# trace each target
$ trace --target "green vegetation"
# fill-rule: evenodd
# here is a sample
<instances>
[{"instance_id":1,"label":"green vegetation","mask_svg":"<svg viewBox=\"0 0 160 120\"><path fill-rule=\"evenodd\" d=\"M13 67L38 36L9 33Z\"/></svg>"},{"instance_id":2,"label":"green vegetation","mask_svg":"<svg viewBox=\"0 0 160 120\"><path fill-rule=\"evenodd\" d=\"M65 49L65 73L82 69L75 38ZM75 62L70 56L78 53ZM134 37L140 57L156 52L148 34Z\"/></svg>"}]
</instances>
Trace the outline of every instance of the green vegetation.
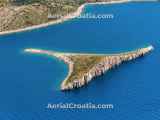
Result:
<instances>
[{"instance_id":1,"label":"green vegetation","mask_svg":"<svg viewBox=\"0 0 160 120\"><path fill-rule=\"evenodd\" d=\"M12 30L29 26L45 23L51 20L59 19L57 18L48 18L48 15L54 15L63 16L69 13L74 11L82 4L86 2L108 1L110 1L111 0L0 0L0 32L8 30Z\"/></svg>"},{"instance_id":2,"label":"green vegetation","mask_svg":"<svg viewBox=\"0 0 160 120\"><path fill-rule=\"evenodd\" d=\"M68 78L67 83L72 82L72 81L77 79L81 79L81 75L82 76L86 73L98 63L105 57L103 56L91 56L87 55L83 56L82 55L79 55L71 57L71 60L74 62L74 66L73 71L70 77Z\"/></svg>"},{"instance_id":3,"label":"green vegetation","mask_svg":"<svg viewBox=\"0 0 160 120\"><path fill-rule=\"evenodd\" d=\"M54 15L63 16L67 14L76 10L80 4L84 3L84 0L0 0L0 32L2 31L18 29L19 28L23 28L29 26L45 23L51 20L57 19L59 18L50 19L49 20L48 15Z\"/></svg>"},{"instance_id":4,"label":"green vegetation","mask_svg":"<svg viewBox=\"0 0 160 120\"><path fill-rule=\"evenodd\" d=\"M0 7L4 7L9 4L9 1L7 0L0 0Z\"/></svg>"},{"instance_id":5,"label":"green vegetation","mask_svg":"<svg viewBox=\"0 0 160 120\"><path fill-rule=\"evenodd\" d=\"M116 66L116 65L120 65L123 62L132 60L144 55L150 52L154 49L153 46L150 45L143 48L138 49L133 51L116 54L89 54L67 53L63 53L45 50L39 49L29 48L24 50L24 52L36 54L39 54L46 55L59 58L59 59L64 61L65 63L69 65L69 71L68 75L65 79L61 85L61 89L63 90L67 90L83 86L84 85L90 81L93 78L101 75L110 69Z\"/></svg>"}]
</instances>

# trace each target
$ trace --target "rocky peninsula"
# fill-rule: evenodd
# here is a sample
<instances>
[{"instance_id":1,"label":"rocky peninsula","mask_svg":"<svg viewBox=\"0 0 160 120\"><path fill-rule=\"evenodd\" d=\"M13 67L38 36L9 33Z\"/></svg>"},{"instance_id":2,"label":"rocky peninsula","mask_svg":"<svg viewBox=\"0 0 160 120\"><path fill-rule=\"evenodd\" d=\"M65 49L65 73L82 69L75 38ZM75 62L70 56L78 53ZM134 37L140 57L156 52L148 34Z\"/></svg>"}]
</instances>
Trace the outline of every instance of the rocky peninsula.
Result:
<instances>
[{"instance_id":1,"label":"rocky peninsula","mask_svg":"<svg viewBox=\"0 0 160 120\"><path fill-rule=\"evenodd\" d=\"M23 51L27 53L42 54L55 57L56 57L64 62L69 65L69 71L68 75L62 83L61 86L61 90L71 90L75 88L79 88L87 84L96 77L99 76L103 75L105 73L109 70L117 66L126 61L128 61L133 60L137 58L145 55L153 50L153 46L148 46L143 48L137 49L133 51L117 54L88 54L70 53L65 53L50 51L46 50L29 48L30 49L26 49Z\"/></svg>"}]
</instances>

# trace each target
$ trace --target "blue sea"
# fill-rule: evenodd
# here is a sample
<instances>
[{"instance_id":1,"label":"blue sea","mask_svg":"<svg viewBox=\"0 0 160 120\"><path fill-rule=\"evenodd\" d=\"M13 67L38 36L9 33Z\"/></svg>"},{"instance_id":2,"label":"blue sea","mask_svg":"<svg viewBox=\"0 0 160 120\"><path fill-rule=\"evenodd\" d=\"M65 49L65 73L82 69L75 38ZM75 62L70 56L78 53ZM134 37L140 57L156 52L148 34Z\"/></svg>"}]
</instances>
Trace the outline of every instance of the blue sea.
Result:
<instances>
[{"instance_id":1,"label":"blue sea","mask_svg":"<svg viewBox=\"0 0 160 120\"><path fill-rule=\"evenodd\" d=\"M99 14L114 14L114 19L82 19L78 18L59 24L35 30L0 36L0 120L83 120L89 119L94 120L160 120L160 37L160 2L131 2L131 3L104 5L90 5L86 6L82 14L88 13ZM62 92L58 89L61 83L68 73L68 69L67 65L57 59L43 55L28 54L22 51L26 48L37 48L65 52L88 53L118 53L136 49L150 44L155 47L154 51L144 57L125 63L114 69L108 72L103 76L97 78L85 87L72 91L66 92ZM64 109L50 110L45 107L50 103L79 103L81 104L90 102L97 104L114 104L114 109Z\"/></svg>"}]
</instances>

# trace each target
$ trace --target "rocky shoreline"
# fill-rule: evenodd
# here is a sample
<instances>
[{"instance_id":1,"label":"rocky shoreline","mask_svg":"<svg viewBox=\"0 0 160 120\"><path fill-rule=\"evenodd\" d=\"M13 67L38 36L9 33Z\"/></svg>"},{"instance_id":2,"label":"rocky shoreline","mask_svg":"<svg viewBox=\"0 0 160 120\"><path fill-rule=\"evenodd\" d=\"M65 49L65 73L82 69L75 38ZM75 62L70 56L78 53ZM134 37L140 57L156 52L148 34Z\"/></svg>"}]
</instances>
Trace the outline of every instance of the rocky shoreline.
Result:
<instances>
[{"instance_id":1,"label":"rocky shoreline","mask_svg":"<svg viewBox=\"0 0 160 120\"><path fill-rule=\"evenodd\" d=\"M47 51L38 49L26 49L25 52L40 54L45 54L50 56L54 56L62 60L67 64L69 65L69 71L68 75L64 81L62 82L61 86L61 90L71 90L77 88L79 88L87 84L96 77L99 76L103 75L105 73L109 70L119 65L123 62L133 60L139 57L143 56L153 50L153 46L149 46L147 47L138 49L134 51L118 54L105 55L103 54L83 54L65 53L59 53L51 51ZM75 61L71 61L73 60L71 59L77 55L82 56L82 57L88 55L92 56L96 56L103 57L103 59L102 59L97 63L87 72L81 76L80 77L79 79L75 79L71 81L68 82L69 77L71 76L74 70Z\"/></svg>"},{"instance_id":2,"label":"rocky shoreline","mask_svg":"<svg viewBox=\"0 0 160 120\"><path fill-rule=\"evenodd\" d=\"M66 81L63 82L61 86L61 90L70 90L72 89L81 87L85 85L86 84L87 84L96 77L103 75L103 74L112 68L114 68L114 67L119 65L123 62L125 61L129 61L135 59L148 53L152 50L153 50L153 47L151 46L144 48L136 50L137 51L121 54L117 55L109 56L104 57L104 59L93 67L93 68L81 77L81 79L79 79L75 80L71 83L66 84Z\"/></svg>"}]
</instances>

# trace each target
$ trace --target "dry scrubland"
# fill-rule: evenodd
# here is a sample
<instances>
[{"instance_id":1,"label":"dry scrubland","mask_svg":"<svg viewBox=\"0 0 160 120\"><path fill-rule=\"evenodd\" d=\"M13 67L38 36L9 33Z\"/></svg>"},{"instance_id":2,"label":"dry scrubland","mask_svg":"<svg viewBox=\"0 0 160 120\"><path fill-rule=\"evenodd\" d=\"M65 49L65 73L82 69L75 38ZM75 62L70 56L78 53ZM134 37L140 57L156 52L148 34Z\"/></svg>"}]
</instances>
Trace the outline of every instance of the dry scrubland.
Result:
<instances>
[{"instance_id":1,"label":"dry scrubland","mask_svg":"<svg viewBox=\"0 0 160 120\"><path fill-rule=\"evenodd\" d=\"M61 85L61 90L70 90L72 89L81 87L88 83L96 77L102 75L109 70L119 65L123 62L133 60L146 54L152 51L153 50L153 46L149 45L151 46L149 46L132 51L118 54L85 54L67 53L63 53L38 49L36 49L31 48L23 50L28 53L38 54L42 54L54 57L56 57L63 61L67 64L69 65L69 71L68 75Z\"/></svg>"},{"instance_id":2,"label":"dry scrubland","mask_svg":"<svg viewBox=\"0 0 160 120\"><path fill-rule=\"evenodd\" d=\"M76 11L78 7L84 3L89 2L93 2L110 1L112 0L0 0L0 32L5 31L18 29L40 24L55 20L56 19L50 19L49 20L48 15L65 15L72 12Z\"/></svg>"}]
</instances>

